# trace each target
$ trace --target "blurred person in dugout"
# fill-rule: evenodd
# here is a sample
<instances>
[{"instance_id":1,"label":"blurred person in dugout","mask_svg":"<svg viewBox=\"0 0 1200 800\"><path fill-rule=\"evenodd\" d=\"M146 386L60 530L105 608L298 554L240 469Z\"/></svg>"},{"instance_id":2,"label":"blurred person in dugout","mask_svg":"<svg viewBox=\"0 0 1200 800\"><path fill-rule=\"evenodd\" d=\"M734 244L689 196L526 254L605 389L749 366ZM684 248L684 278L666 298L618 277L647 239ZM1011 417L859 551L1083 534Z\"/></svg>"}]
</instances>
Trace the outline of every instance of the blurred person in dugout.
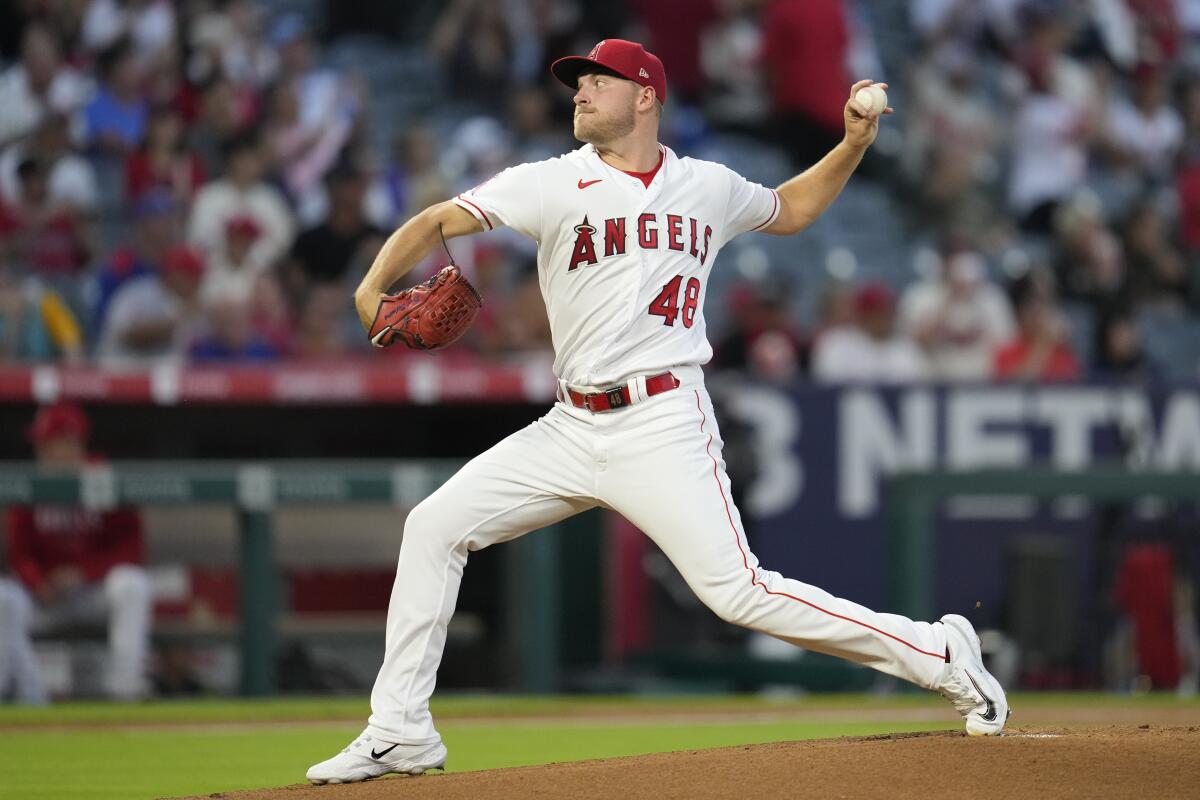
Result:
<instances>
[{"instance_id":1,"label":"blurred person in dugout","mask_svg":"<svg viewBox=\"0 0 1200 800\"><path fill-rule=\"evenodd\" d=\"M149 694L144 671L151 625L152 595L149 578L141 565L143 558L142 520L137 510L125 507L99 513L76 506L9 506L5 520L8 563L12 575L0 578L0 698L12 696L16 702L39 704L48 700L32 648L32 635L68 625L108 622L109 661L105 688L115 700L138 700ZM63 403L39 409L29 432L39 469L77 469L92 460L87 450L89 420L77 405Z\"/></svg>"}]
</instances>

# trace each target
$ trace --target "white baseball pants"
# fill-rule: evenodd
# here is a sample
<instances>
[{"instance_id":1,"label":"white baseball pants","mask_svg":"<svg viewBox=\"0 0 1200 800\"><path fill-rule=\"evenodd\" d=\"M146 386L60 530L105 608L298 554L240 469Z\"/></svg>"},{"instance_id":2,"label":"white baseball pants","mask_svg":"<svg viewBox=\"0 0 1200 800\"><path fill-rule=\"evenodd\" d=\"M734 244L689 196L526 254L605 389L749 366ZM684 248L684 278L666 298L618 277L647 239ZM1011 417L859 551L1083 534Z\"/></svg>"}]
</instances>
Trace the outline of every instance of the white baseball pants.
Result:
<instances>
[{"instance_id":1,"label":"white baseball pants","mask_svg":"<svg viewBox=\"0 0 1200 800\"><path fill-rule=\"evenodd\" d=\"M47 699L32 647L31 634L72 623L108 622L109 661L106 687L111 698L120 700L139 699L147 693L145 670L152 619L152 587L146 571L137 565L123 564L113 568L102 581L89 585L52 606L43 606L35 603L26 588L16 580L0 579L0 696L11 687L17 703L44 703Z\"/></svg>"},{"instance_id":2,"label":"white baseball pants","mask_svg":"<svg viewBox=\"0 0 1200 800\"><path fill-rule=\"evenodd\" d=\"M945 668L946 639L942 626L876 612L762 568L748 547L724 468L721 439L699 367L672 370L681 381L680 387L616 411L595 414L559 402L545 416L476 457L411 512L406 522L388 614L385 657L372 693L368 733L382 741L418 744L439 739L428 708L468 553L525 534L597 505L617 511L651 538L669 558L699 598L721 618L814 651L852 660L927 688L938 686Z\"/></svg>"}]
</instances>

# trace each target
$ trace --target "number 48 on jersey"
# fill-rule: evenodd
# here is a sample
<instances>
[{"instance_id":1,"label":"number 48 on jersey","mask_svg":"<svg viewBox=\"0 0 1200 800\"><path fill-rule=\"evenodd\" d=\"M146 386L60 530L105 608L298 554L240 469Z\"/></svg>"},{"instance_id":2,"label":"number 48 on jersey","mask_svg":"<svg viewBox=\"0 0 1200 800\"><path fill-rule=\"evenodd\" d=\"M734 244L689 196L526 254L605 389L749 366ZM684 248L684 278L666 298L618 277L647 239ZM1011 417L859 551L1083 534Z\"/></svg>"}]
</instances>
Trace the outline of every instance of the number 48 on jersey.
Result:
<instances>
[{"instance_id":1,"label":"number 48 on jersey","mask_svg":"<svg viewBox=\"0 0 1200 800\"><path fill-rule=\"evenodd\" d=\"M682 306L679 301L680 290L683 280L683 275L677 275L668 282L651 302L648 310L649 314L663 317L663 326L674 326L677 317L682 313L682 321L685 328L692 328L698 306L701 284L695 276L687 280Z\"/></svg>"}]
</instances>

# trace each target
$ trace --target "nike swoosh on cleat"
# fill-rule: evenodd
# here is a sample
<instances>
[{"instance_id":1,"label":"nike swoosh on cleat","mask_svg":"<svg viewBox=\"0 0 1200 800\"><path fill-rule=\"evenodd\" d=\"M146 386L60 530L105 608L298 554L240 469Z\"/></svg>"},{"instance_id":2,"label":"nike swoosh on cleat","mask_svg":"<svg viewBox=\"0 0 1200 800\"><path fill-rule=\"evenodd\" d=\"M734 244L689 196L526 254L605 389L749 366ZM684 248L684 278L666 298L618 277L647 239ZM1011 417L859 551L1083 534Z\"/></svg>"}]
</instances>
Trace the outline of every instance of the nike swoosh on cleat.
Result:
<instances>
[{"instance_id":1,"label":"nike swoosh on cleat","mask_svg":"<svg viewBox=\"0 0 1200 800\"><path fill-rule=\"evenodd\" d=\"M376 752L373 748L371 752L371 757L377 760L381 758L390 752L398 746L398 743L392 745L386 749L378 752Z\"/></svg>"},{"instance_id":2,"label":"nike swoosh on cleat","mask_svg":"<svg viewBox=\"0 0 1200 800\"><path fill-rule=\"evenodd\" d=\"M578 180L577 187L582 190L594 184L602 181L604 179L597 179L585 182L582 178Z\"/></svg>"},{"instance_id":3,"label":"nike swoosh on cleat","mask_svg":"<svg viewBox=\"0 0 1200 800\"><path fill-rule=\"evenodd\" d=\"M979 717L986 722L996 721L997 715L994 701L983 692L978 683L970 673L964 669L964 672L973 685L976 690L984 700L987 706L987 712Z\"/></svg>"}]
</instances>

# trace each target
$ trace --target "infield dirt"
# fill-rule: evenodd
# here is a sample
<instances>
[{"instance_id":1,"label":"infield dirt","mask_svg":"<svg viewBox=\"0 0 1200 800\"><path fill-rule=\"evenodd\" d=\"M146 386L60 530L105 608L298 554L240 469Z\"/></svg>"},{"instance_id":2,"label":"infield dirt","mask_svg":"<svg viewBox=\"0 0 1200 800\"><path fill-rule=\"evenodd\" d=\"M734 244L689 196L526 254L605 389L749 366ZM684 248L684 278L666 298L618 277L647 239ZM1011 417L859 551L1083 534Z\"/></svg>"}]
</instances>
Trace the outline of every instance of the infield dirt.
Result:
<instances>
[{"instance_id":1,"label":"infield dirt","mask_svg":"<svg viewBox=\"0 0 1200 800\"><path fill-rule=\"evenodd\" d=\"M621 800L677 798L880 798L892 800L969 797L975 800L994 798L1200 798L1200 726L1127 725L1099 727L1013 727L1002 738L970 738L957 731L787 742L471 772L391 777L357 784L325 786L296 785L275 789L217 793L204 797L231 800L404 800L422 798L453 800L548 798L617 798Z\"/></svg>"}]
</instances>

